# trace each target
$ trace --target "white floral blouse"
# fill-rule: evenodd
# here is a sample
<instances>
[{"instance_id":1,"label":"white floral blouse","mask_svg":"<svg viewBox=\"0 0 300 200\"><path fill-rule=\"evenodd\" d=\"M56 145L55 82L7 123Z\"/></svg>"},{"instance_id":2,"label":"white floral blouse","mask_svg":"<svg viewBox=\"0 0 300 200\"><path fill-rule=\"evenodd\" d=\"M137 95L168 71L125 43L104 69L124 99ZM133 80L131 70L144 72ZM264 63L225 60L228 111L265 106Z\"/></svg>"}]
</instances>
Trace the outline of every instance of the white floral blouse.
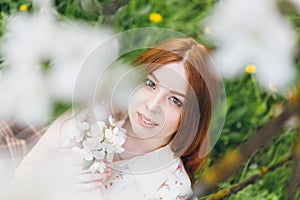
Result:
<instances>
[{"instance_id":1,"label":"white floral blouse","mask_svg":"<svg viewBox=\"0 0 300 200\"><path fill-rule=\"evenodd\" d=\"M17 195L17 198L6 198L9 199L23 199L38 200L42 199L61 200L91 199L100 200L172 200L187 199L192 193L190 180L180 158L175 158L173 153L168 145L152 152L126 160L115 161L112 163L111 176L100 186L102 191L96 190L81 193L72 191L72 182L69 186L69 179L73 180L73 172L68 168L73 166L72 159L68 153L61 152L63 144L69 138L69 134L76 131L71 120L65 122L65 118L60 118L52 125L28 155L24 158L17 171L15 177L11 195ZM40 188L36 192L32 192L32 188Z\"/></svg>"},{"instance_id":2,"label":"white floral blouse","mask_svg":"<svg viewBox=\"0 0 300 200\"><path fill-rule=\"evenodd\" d=\"M136 200L180 200L187 199L192 193L190 180L187 173L184 168L182 162L179 158L175 158L168 144L167 146L147 154L127 160L115 161L112 166L112 176L104 182L102 189L105 200L125 199Z\"/></svg>"}]
</instances>

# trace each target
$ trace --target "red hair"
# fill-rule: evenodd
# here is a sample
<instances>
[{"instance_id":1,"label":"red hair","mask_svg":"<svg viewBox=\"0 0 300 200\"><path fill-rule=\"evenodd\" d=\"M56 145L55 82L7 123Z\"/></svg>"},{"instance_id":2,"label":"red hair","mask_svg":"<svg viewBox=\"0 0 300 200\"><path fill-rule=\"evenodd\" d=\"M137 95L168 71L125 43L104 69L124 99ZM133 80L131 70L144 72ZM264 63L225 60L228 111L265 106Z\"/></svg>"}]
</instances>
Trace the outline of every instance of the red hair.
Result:
<instances>
[{"instance_id":1,"label":"red hair","mask_svg":"<svg viewBox=\"0 0 300 200\"><path fill-rule=\"evenodd\" d=\"M216 94L218 82L211 68L211 55L209 49L190 38L178 38L165 41L148 50L138 57L135 61L136 64L144 64L150 73L163 65L174 62L183 62L186 73L190 86L187 92L187 97L184 103L179 127L171 142L171 148L175 155L181 158L192 183L192 185L195 181L194 175L197 170L203 165L203 161L206 160L208 151L208 139L207 134L212 111L213 101ZM202 152L202 157L198 155Z\"/></svg>"}]
</instances>

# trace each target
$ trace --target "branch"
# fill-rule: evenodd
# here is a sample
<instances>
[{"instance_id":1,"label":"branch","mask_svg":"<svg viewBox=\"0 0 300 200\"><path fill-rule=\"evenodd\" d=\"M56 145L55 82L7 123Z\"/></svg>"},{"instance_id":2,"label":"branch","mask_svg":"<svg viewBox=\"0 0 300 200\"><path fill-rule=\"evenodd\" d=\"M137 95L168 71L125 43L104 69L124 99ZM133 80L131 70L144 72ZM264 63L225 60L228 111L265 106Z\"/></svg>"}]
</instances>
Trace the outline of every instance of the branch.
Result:
<instances>
[{"instance_id":1,"label":"branch","mask_svg":"<svg viewBox=\"0 0 300 200\"><path fill-rule=\"evenodd\" d=\"M300 114L298 120L299 121L298 126L298 134L297 141L294 148L294 159L295 161L291 175L291 177L290 181L288 185L287 192L287 199L289 200L293 200L297 189L298 184L299 186L300 176L300 123Z\"/></svg>"},{"instance_id":2,"label":"branch","mask_svg":"<svg viewBox=\"0 0 300 200\"><path fill-rule=\"evenodd\" d=\"M260 178L268 172L273 171L284 164L289 161L294 157L292 156L288 156L290 157L285 157L279 160L279 162L269 167L262 167L259 173L256 174L241 182L236 184L229 188L226 188L221 190L216 193L209 195L206 200L218 200L236 193L243 189L247 186L253 183L259 178Z\"/></svg>"}]
</instances>

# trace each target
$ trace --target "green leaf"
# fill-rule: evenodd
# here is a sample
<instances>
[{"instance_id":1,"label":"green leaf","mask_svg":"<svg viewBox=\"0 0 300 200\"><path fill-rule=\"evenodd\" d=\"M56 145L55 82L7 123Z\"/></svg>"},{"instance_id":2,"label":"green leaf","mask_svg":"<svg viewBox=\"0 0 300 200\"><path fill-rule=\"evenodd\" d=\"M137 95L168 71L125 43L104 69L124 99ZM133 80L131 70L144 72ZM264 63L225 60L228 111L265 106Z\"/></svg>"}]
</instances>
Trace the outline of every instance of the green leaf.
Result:
<instances>
[{"instance_id":1,"label":"green leaf","mask_svg":"<svg viewBox=\"0 0 300 200\"><path fill-rule=\"evenodd\" d=\"M94 160L94 159L90 161L86 160L85 159L82 167L83 170L89 169L88 168L93 164Z\"/></svg>"}]
</instances>

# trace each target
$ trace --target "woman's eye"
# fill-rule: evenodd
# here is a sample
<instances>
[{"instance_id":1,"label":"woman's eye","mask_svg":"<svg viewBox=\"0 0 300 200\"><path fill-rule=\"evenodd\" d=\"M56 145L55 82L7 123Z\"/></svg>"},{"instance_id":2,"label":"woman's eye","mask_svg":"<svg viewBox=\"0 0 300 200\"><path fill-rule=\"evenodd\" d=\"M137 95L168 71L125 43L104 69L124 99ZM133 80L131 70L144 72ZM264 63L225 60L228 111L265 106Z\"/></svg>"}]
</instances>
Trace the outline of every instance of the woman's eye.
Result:
<instances>
[{"instance_id":1,"label":"woman's eye","mask_svg":"<svg viewBox=\"0 0 300 200\"><path fill-rule=\"evenodd\" d=\"M182 107L183 103L182 101L181 101L177 98L173 96L173 97L168 98L175 104L179 107Z\"/></svg>"},{"instance_id":2,"label":"woman's eye","mask_svg":"<svg viewBox=\"0 0 300 200\"><path fill-rule=\"evenodd\" d=\"M145 83L147 87L148 86L154 89L156 89L156 84L152 81L149 79L145 79Z\"/></svg>"}]
</instances>

